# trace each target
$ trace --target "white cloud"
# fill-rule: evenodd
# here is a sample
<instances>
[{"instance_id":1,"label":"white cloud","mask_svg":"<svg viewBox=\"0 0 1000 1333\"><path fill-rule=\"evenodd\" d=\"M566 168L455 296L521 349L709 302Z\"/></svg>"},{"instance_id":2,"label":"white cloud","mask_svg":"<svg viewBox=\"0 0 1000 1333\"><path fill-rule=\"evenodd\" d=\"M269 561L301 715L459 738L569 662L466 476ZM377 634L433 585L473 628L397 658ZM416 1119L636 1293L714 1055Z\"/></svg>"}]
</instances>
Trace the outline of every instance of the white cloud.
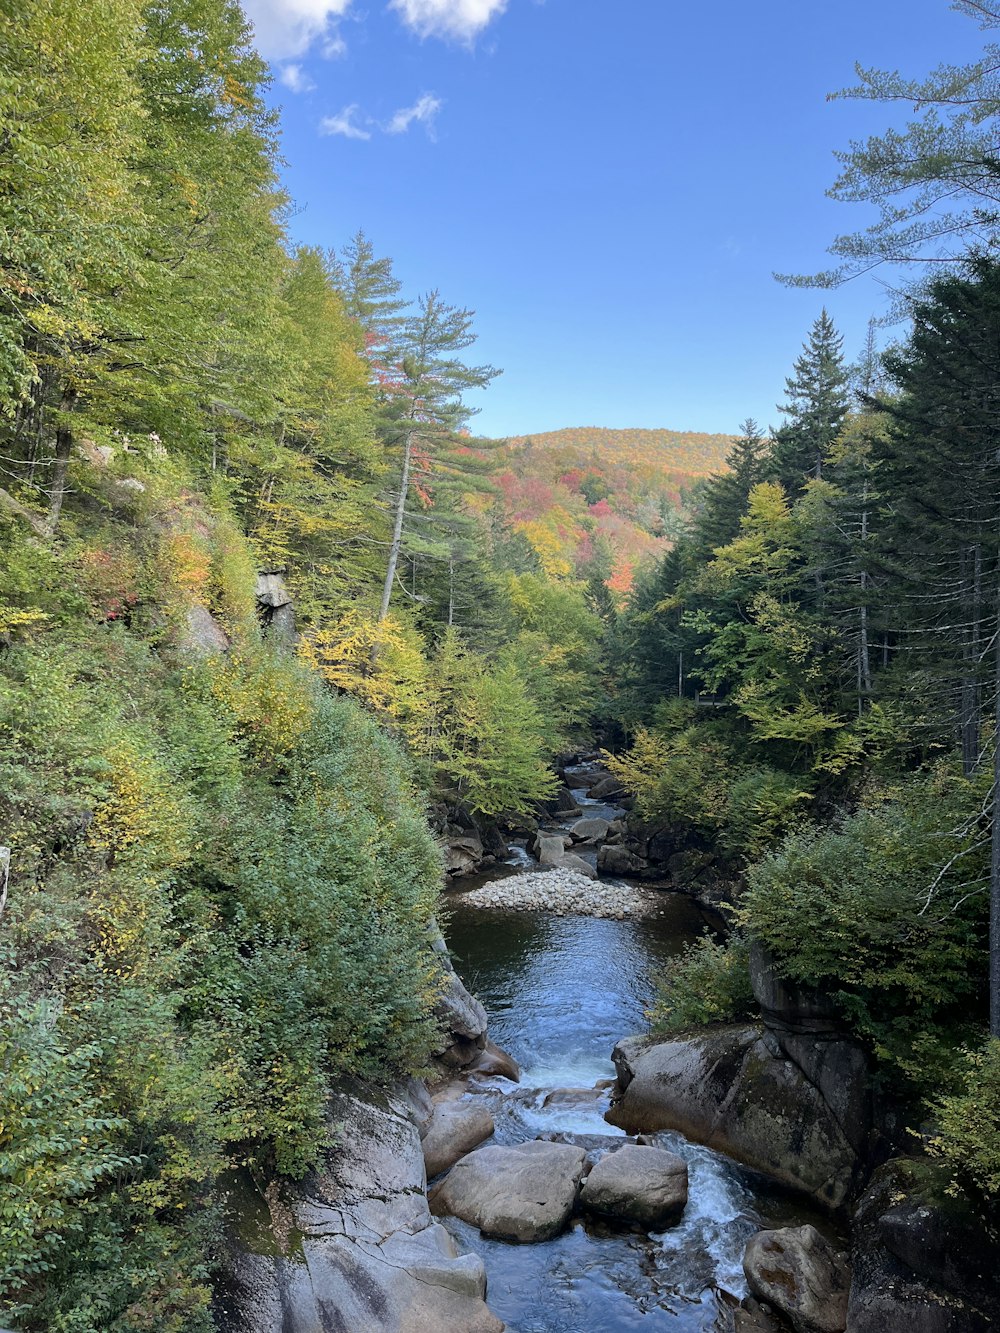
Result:
<instances>
[{"instance_id":1,"label":"white cloud","mask_svg":"<svg viewBox=\"0 0 1000 1333\"><path fill-rule=\"evenodd\" d=\"M432 94L423 94L413 106L397 110L385 127L385 132L389 134L401 134L407 132L414 122L423 123L430 135L434 121L443 104L441 100Z\"/></svg>"},{"instance_id":2,"label":"white cloud","mask_svg":"<svg viewBox=\"0 0 1000 1333\"><path fill-rule=\"evenodd\" d=\"M244 0L243 7L254 29L256 45L261 55L270 60L283 60L302 55L315 40L323 38L336 42L335 24L350 8L351 0Z\"/></svg>"},{"instance_id":3,"label":"white cloud","mask_svg":"<svg viewBox=\"0 0 1000 1333\"><path fill-rule=\"evenodd\" d=\"M390 7L398 11L404 22L422 37L433 36L454 38L471 41L496 17L504 12L508 0L391 0Z\"/></svg>"},{"instance_id":4,"label":"white cloud","mask_svg":"<svg viewBox=\"0 0 1000 1333\"><path fill-rule=\"evenodd\" d=\"M371 131L355 123L355 117L358 113L359 109L356 104L344 108L338 115L324 117L320 123L320 132L325 135L339 135L350 139L361 140L368 140L372 137Z\"/></svg>"},{"instance_id":5,"label":"white cloud","mask_svg":"<svg viewBox=\"0 0 1000 1333\"><path fill-rule=\"evenodd\" d=\"M304 93L314 90L316 85L300 64L294 63L288 63L281 68L279 76L281 83L295 93Z\"/></svg>"}]
</instances>

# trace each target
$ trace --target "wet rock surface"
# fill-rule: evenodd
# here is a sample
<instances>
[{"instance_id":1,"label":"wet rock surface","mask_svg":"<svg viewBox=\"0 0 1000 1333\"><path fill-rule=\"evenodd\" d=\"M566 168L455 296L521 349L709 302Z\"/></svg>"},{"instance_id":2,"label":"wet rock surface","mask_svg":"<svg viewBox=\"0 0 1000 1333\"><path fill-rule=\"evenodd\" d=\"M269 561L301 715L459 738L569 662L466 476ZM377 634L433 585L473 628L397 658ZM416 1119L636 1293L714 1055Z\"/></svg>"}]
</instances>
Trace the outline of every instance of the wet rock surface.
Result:
<instances>
[{"instance_id":1,"label":"wet rock surface","mask_svg":"<svg viewBox=\"0 0 1000 1333\"><path fill-rule=\"evenodd\" d=\"M674 1130L718 1150L829 1207L840 1207L851 1194L858 1168L857 1153L821 1094L793 1062L773 1055L762 1038L762 1030L754 1025L728 1025L661 1042L633 1038L618 1044L613 1055L619 1072L619 1095L605 1118L630 1134Z\"/></svg>"},{"instance_id":2,"label":"wet rock surface","mask_svg":"<svg viewBox=\"0 0 1000 1333\"><path fill-rule=\"evenodd\" d=\"M494 1120L489 1111L479 1103L462 1101L444 1101L435 1106L430 1123L421 1141L428 1180L448 1169L464 1156L494 1134Z\"/></svg>"},{"instance_id":3,"label":"wet rock surface","mask_svg":"<svg viewBox=\"0 0 1000 1333\"><path fill-rule=\"evenodd\" d=\"M336 1094L331 1107L331 1147L323 1167L299 1186L285 1183L281 1191L268 1192L269 1217L252 1233L235 1218L224 1263L225 1271L214 1313L222 1333L393 1333L502 1333L504 1325L486 1306L483 1262L474 1254L460 1254L453 1238L431 1218L424 1190L424 1166L419 1134L410 1106L400 1098L390 1097L376 1105L370 1092L354 1089Z\"/></svg>"}]
</instances>

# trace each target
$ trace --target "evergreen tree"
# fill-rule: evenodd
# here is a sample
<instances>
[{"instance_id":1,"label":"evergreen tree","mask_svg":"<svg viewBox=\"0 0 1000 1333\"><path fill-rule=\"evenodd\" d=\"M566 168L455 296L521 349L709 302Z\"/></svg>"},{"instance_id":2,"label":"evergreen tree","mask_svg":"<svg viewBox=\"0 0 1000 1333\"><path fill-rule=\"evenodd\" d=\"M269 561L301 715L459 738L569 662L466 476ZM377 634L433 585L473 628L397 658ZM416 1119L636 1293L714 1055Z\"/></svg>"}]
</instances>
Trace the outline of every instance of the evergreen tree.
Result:
<instances>
[{"instance_id":1,"label":"evergreen tree","mask_svg":"<svg viewBox=\"0 0 1000 1333\"><path fill-rule=\"evenodd\" d=\"M474 412L461 397L469 389L486 387L499 371L489 365L469 366L457 355L474 343L472 312L445 304L436 290L421 298L417 312L400 328L399 355L392 382L386 386L385 434L401 451L400 479L392 505L394 518L378 618L382 622L388 614L402 546L415 461L433 457L435 450L447 445Z\"/></svg>"},{"instance_id":2,"label":"evergreen tree","mask_svg":"<svg viewBox=\"0 0 1000 1333\"><path fill-rule=\"evenodd\" d=\"M739 532L741 518L745 515L750 493L754 486L763 479L767 444L756 421L748 417L740 426L741 433L725 458L728 471L710 479L703 488L692 526L692 554L700 561L707 560L714 549L731 541Z\"/></svg>"},{"instance_id":3,"label":"evergreen tree","mask_svg":"<svg viewBox=\"0 0 1000 1333\"><path fill-rule=\"evenodd\" d=\"M789 418L776 434L773 457L777 479L792 493L800 491L807 477L821 478L824 463L846 417L849 405L848 374L843 355L843 341L824 308L812 327L808 339L794 364L793 373L786 381L787 402L778 408Z\"/></svg>"},{"instance_id":4,"label":"evergreen tree","mask_svg":"<svg viewBox=\"0 0 1000 1333\"><path fill-rule=\"evenodd\" d=\"M994 771L991 942L991 1033L1000 1037L1000 745L996 744L1000 728L1000 264L988 257L973 257L962 273L938 278L914 308L914 329L905 347L886 358L889 374L902 393L887 404L894 427L878 449L881 493L891 501L891 524L885 536L895 578L895 594L904 605L913 662L927 666L956 696L967 772L980 761L981 694L990 698L993 727L990 746Z\"/></svg>"}]
</instances>

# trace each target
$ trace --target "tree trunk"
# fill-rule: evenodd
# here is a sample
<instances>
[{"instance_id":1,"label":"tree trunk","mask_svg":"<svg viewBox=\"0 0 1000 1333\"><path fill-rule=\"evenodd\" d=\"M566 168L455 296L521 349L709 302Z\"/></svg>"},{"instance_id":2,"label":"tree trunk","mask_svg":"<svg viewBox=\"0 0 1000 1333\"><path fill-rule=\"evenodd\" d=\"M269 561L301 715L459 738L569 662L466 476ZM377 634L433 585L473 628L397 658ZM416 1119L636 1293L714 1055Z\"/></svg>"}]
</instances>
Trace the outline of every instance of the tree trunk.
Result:
<instances>
[{"instance_id":1,"label":"tree trunk","mask_svg":"<svg viewBox=\"0 0 1000 1333\"><path fill-rule=\"evenodd\" d=\"M414 431L411 427L407 434L404 449L401 482L396 504L393 537L390 549L378 620L379 625L385 620L388 614L398 561L401 549L406 505L408 494Z\"/></svg>"},{"instance_id":2,"label":"tree trunk","mask_svg":"<svg viewBox=\"0 0 1000 1333\"><path fill-rule=\"evenodd\" d=\"M864 565L865 555L865 544L868 538L868 483L866 478L863 489L861 524L862 557L861 580L862 597L860 611L859 644L859 694L863 693L865 698L870 697L872 689L867 599L869 585L867 571ZM863 700L859 696L859 716L862 710Z\"/></svg>"},{"instance_id":3,"label":"tree trunk","mask_svg":"<svg viewBox=\"0 0 1000 1333\"><path fill-rule=\"evenodd\" d=\"M67 421L63 420L57 429L55 455L51 486L49 494L49 508L45 526L46 535L52 538L57 527L65 497L69 463L73 442L73 432ZM76 400L76 390L66 388L63 393L59 409L61 413L70 413Z\"/></svg>"},{"instance_id":4,"label":"tree trunk","mask_svg":"<svg viewBox=\"0 0 1000 1333\"><path fill-rule=\"evenodd\" d=\"M968 778L974 774L979 762L979 740L981 695L979 679L981 644L981 616L982 552L978 543L964 557L968 603L968 619L964 646L965 670L961 688L961 718L963 774Z\"/></svg>"},{"instance_id":5,"label":"tree trunk","mask_svg":"<svg viewBox=\"0 0 1000 1333\"><path fill-rule=\"evenodd\" d=\"M989 983L990 1005L990 1036L1000 1039L1000 632L996 634L994 684L994 719L995 725L993 741L994 748L992 816L990 892Z\"/></svg>"}]
</instances>

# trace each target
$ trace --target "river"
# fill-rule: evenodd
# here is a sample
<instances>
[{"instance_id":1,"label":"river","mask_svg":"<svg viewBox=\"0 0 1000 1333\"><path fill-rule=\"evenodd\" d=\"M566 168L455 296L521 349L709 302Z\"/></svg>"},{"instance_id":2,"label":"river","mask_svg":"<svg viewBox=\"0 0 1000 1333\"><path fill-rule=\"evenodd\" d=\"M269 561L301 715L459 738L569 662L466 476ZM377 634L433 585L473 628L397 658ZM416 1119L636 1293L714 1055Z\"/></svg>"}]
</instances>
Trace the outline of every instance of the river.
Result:
<instances>
[{"instance_id":1,"label":"river","mask_svg":"<svg viewBox=\"0 0 1000 1333\"><path fill-rule=\"evenodd\" d=\"M662 914L650 919L624 921L479 909L463 904L461 884L449 894L450 918L446 932L458 972L487 1008L492 1039L516 1058L523 1073L519 1086L500 1079L473 1086L495 1115L497 1143L512 1143L553 1133L623 1137L602 1119L610 1094L594 1086L615 1076L609 1054L618 1038L647 1028L645 1017L663 962L704 929L704 919L690 897L664 892ZM687 1159L691 1195L680 1225L650 1237L576 1218L568 1232L546 1244L515 1246L483 1238L477 1229L455 1218L442 1219L460 1243L483 1256L489 1279L489 1304L514 1333L700 1333L732 1327L727 1312L745 1292L741 1259L747 1239L761 1228L818 1220L800 1207L764 1189L763 1183L724 1157L671 1132L655 1135L655 1142ZM524 853L515 853L516 869L524 870ZM498 867L491 877L509 873L509 867Z\"/></svg>"}]
</instances>

